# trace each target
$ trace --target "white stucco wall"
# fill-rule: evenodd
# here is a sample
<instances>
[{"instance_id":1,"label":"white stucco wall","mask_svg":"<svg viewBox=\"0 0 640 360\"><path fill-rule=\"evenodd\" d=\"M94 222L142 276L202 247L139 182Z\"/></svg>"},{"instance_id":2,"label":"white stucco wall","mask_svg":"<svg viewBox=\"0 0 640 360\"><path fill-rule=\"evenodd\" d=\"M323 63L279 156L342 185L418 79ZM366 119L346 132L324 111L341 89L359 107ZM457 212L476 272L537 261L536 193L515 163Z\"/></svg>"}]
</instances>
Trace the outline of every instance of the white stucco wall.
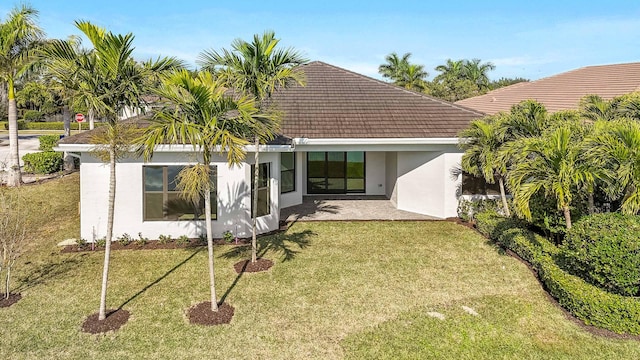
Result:
<instances>
[{"instance_id":1,"label":"white stucco wall","mask_svg":"<svg viewBox=\"0 0 640 360\"><path fill-rule=\"evenodd\" d=\"M421 152L417 151L397 153L397 168L398 176L396 184L397 192L397 205L398 209L429 215L442 218L457 216L458 190L461 179L452 175L453 170L459 165L461 154L453 148L450 152Z\"/></svg>"},{"instance_id":2,"label":"white stucco wall","mask_svg":"<svg viewBox=\"0 0 640 360\"><path fill-rule=\"evenodd\" d=\"M386 182L385 165L385 152L366 152L365 157L366 161L365 170L365 195L385 195Z\"/></svg>"},{"instance_id":3,"label":"white stucco wall","mask_svg":"<svg viewBox=\"0 0 640 360\"><path fill-rule=\"evenodd\" d=\"M198 237L204 230L204 221L143 221L143 163L139 160L130 159L118 163L116 169L116 204L114 220L114 238L126 233L136 238L139 232L151 239L156 239L161 235ZM218 180L217 200L218 210L218 218L213 221L214 237L221 237L225 231L230 231L241 238L251 236L250 199L250 183L252 176L249 165L253 162L253 154L248 154L248 163L230 168L227 166L226 159L219 157L214 158L212 164L217 166ZM89 241L106 236L109 172L109 167L85 153L82 156L80 172L81 176L81 237ZM278 204L279 158L278 153L263 153L260 158L260 163L271 162L271 214L257 219L258 232L262 233L277 229L279 218ZM190 155L175 153L157 153L148 165L182 165L193 163L196 159Z\"/></svg>"},{"instance_id":4,"label":"white stucco wall","mask_svg":"<svg viewBox=\"0 0 640 360\"><path fill-rule=\"evenodd\" d=\"M388 199L397 207L397 175L398 177L397 168L397 152L387 152L385 158L385 194Z\"/></svg>"}]
</instances>

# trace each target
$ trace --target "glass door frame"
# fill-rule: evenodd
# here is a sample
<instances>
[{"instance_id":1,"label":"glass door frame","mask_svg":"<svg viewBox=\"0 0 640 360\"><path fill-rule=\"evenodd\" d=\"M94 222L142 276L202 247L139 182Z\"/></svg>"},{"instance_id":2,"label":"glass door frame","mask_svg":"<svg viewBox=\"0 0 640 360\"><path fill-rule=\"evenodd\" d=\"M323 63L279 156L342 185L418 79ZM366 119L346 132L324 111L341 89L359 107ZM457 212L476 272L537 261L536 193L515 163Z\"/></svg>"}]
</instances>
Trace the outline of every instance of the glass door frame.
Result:
<instances>
[{"instance_id":1,"label":"glass door frame","mask_svg":"<svg viewBox=\"0 0 640 360\"><path fill-rule=\"evenodd\" d=\"M362 158L363 162L362 169L362 189L354 190L348 190L348 183L349 176L348 171L348 151L335 152L319 151L311 151L306 153L306 168L307 194L347 194L354 193L361 194L366 193L366 152L362 151L356 151L351 153L362 153ZM343 185L342 189L334 190L329 189L329 153L341 153L343 157L342 166L343 178ZM314 189L310 181L310 164L309 157L311 153L324 153L324 159L323 173L324 181L324 189Z\"/></svg>"}]
</instances>

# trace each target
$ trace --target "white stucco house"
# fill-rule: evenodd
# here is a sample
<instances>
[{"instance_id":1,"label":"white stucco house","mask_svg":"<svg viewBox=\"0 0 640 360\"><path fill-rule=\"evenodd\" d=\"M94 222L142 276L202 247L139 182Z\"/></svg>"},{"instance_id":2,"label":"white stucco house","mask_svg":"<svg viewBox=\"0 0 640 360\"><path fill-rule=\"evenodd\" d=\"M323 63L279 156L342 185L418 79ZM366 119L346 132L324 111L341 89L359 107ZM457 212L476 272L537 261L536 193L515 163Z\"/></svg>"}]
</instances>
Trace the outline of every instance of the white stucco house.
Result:
<instances>
[{"instance_id":1,"label":"white stucco house","mask_svg":"<svg viewBox=\"0 0 640 360\"><path fill-rule=\"evenodd\" d=\"M401 88L321 62L313 62L303 66L307 83L305 87L298 86L278 91L273 100L283 113L281 136L275 141L260 148L260 169L263 179L258 190L259 211L258 226L261 234L278 228L281 209L301 204L304 196L324 196L330 194L386 196L399 209L441 218L455 216L461 190L461 176L456 173L462 155L457 146L456 134L483 113ZM196 237L202 233L203 221L194 221L198 211L171 211L169 204L179 196L175 190L174 177L182 166L193 164L196 155L191 146L164 145L157 148L152 161L147 163L134 156L117 164L117 183L114 237L126 233L136 236L139 232L152 239L164 235ZM215 183L214 236L221 237L227 230L239 237L248 237L251 233L251 195L253 148L249 145L246 163L229 168L224 157L217 157L211 165L215 167ZM90 241L104 236L106 232L109 167L90 154L89 132L62 139L57 150L71 152L80 158L81 224L81 237ZM140 126L145 126L145 121L137 120Z\"/></svg>"}]
</instances>

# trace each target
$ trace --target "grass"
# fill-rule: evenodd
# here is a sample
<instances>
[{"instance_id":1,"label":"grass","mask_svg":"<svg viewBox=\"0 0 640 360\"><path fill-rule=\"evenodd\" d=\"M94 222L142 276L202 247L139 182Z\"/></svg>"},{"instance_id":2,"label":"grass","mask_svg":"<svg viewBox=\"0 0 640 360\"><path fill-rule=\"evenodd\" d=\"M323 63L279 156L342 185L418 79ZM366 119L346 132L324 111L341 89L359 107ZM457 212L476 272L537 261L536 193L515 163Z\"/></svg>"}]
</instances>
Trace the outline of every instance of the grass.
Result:
<instances>
[{"instance_id":1,"label":"grass","mask_svg":"<svg viewBox=\"0 0 640 360\"><path fill-rule=\"evenodd\" d=\"M33 215L40 219L31 231L33 239L29 252L20 260L17 285L24 298L10 308L0 309L0 358L96 358L274 358L334 359L339 358L523 358L527 359L588 358L640 358L640 343L633 340L613 340L593 336L565 318L562 311L549 302L535 278L523 264L501 253L475 232L449 222L332 222L295 224L287 233L262 239L261 246L275 263L270 272L237 276L231 265L247 255L229 246L216 247L217 293L237 309L230 326L205 327L189 325L184 314L189 306L208 299L206 249L113 252L108 299L110 307L124 306L133 315L121 330L96 337L79 332L84 318L98 309L103 253L61 254L55 246L58 241L78 235L78 175L73 176L25 188L33 200ZM477 317L464 312L461 307L470 306L481 315ZM427 315L428 311L445 314L445 321Z\"/></svg>"}]
</instances>

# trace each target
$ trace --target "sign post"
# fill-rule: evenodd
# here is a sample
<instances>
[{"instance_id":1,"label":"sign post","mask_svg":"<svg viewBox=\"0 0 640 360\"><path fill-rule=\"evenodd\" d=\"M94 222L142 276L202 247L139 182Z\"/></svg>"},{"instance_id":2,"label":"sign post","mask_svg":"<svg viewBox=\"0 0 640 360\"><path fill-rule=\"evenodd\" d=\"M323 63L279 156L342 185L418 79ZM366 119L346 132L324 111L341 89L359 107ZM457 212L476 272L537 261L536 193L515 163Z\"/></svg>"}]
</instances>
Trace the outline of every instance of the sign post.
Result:
<instances>
[{"instance_id":1,"label":"sign post","mask_svg":"<svg viewBox=\"0 0 640 360\"><path fill-rule=\"evenodd\" d=\"M79 131L81 131L81 125L85 120L84 115L81 113L77 113L75 116L76 121L79 125Z\"/></svg>"}]
</instances>

